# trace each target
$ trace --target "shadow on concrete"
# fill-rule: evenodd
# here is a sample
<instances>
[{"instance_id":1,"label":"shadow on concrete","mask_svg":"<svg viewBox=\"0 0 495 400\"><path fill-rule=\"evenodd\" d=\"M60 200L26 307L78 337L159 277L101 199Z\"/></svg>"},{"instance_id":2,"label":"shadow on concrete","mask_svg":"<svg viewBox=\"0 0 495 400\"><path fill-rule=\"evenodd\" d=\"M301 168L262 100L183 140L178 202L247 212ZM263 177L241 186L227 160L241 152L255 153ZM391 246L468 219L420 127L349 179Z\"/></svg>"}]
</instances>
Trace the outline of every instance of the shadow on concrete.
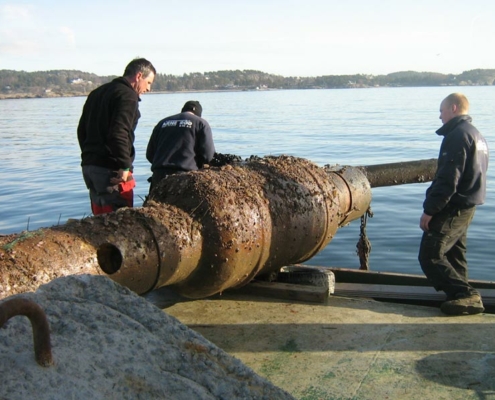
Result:
<instances>
[{"instance_id":1,"label":"shadow on concrete","mask_svg":"<svg viewBox=\"0 0 495 400\"><path fill-rule=\"evenodd\" d=\"M490 352L454 351L433 354L422 359L416 363L416 370L423 378L441 385L463 389L473 390L477 395L479 399L495 398L495 364L495 354Z\"/></svg>"}]
</instances>

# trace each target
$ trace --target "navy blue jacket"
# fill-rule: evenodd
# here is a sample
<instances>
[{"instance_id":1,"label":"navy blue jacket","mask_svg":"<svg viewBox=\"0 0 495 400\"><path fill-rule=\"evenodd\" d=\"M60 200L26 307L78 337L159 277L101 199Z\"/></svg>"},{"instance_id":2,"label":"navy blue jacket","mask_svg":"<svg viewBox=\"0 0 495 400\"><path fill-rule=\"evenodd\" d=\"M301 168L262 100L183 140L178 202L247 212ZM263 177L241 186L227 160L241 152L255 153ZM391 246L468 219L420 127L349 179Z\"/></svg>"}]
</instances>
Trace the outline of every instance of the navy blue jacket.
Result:
<instances>
[{"instance_id":1,"label":"navy blue jacket","mask_svg":"<svg viewBox=\"0 0 495 400\"><path fill-rule=\"evenodd\" d=\"M81 165L94 165L115 170L128 168L132 170L132 166L135 156L134 142L135 138L135 129L140 118L139 105L139 96L126 79L121 77L99 87L91 92L86 100L77 130L82 160Z\"/></svg>"},{"instance_id":2,"label":"navy blue jacket","mask_svg":"<svg viewBox=\"0 0 495 400\"><path fill-rule=\"evenodd\" d=\"M151 170L164 169L182 171L198 170L211 161L215 152L211 129L207 121L202 118L197 116L190 112L184 112L179 114L168 117L160 121L154 128L147 147L146 156L147 160L151 163Z\"/></svg>"},{"instance_id":3,"label":"navy blue jacket","mask_svg":"<svg viewBox=\"0 0 495 400\"><path fill-rule=\"evenodd\" d=\"M489 155L487 142L477 129L471 123L472 119L467 114L453 118L437 130L437 134L444 136L439 153L437 170L434 180L426 192L426 198L423 205L424 213L431 216L439 212L448 204L460 208L467 208L484 203L486 194L486 177Z\"/></svg>"}]
</instances>

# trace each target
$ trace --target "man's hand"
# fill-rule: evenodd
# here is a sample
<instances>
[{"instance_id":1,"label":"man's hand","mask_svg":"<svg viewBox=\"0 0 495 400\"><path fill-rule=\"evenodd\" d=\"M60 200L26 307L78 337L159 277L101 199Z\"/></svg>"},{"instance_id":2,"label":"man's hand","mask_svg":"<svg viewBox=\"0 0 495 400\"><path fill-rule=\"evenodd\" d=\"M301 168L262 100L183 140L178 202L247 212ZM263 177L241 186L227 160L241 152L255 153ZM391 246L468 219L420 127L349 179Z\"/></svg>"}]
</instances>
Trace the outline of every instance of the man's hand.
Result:
<instances>
[{"instance_id":1,"label":"man's hand","mask_svg":"<svg viewBox=\"0 0 495 400\"><path fill-rule=\"evenodd\" d=\"M113 178L110 180L112 184L118 184L122 182L126 182L128 178L130 171L128 170L119 169L117 172L117 176Z\"/></svg>"},{"instance_id":2,"label":"man's hand","mask_svg":"<svg viewBox=\"0 0 495 400\"><path fill-rule=\"evenodd\" d=\"M423 213L420 219L420 228L425 232L429 231L429 223L432 218L433 217L424 213Z\"/></svg>"}]
</instances>

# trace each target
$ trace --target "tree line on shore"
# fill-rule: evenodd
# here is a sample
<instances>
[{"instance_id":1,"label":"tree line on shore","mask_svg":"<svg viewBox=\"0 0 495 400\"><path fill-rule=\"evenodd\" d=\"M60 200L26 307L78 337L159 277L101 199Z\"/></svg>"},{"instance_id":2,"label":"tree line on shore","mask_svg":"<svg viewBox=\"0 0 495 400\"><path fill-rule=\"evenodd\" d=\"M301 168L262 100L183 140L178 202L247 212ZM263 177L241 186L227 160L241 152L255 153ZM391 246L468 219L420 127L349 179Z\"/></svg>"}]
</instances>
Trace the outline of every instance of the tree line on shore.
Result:
<instances>
[{"instance_id":1,"label":"tree line on shore","mask_svg":"<svg viewBox=\"0 0 495 400\"><path fill-rule=\"evenodd\" d=\"M197 72L180 75L157 74L152 88L153 92L207 91L224 90L258 90L281 89L325 89L348 88L389 87L454 86L483 86L495 84L495 69L475 69L456 74L444 74L432 72L426 72L404 71L381 75L358 74L354 75L326 75L314 77L286 77L253 70L230 70L201 73ZM8 70L0 70L0 98L46 97L77 96L87 95L90 91L117 76L101 76L91 73L74 70L56 70L32 72Z\"/></svg>"}]
</instances>

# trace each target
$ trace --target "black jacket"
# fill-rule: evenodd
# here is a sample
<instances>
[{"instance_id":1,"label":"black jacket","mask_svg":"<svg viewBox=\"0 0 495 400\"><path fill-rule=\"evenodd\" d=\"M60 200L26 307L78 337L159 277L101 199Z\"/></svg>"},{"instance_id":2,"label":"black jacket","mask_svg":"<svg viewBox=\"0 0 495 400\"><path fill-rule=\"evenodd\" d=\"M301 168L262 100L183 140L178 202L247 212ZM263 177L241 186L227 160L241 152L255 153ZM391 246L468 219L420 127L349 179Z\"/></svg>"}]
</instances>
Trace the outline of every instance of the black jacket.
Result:
<instances>
[{"instance_id":1,"label":"black jacket","mask_svg":"<svg viewBox=\"0 0 495 400\"><path fill-rule=\"evenodd\" d=\"M91 92L86 100L77 130L79 143L81 150L81 165L93 165L115 170L128 168L132 170L132 165L135 155L134 143L136 126L140 117L139 106L140 97L125 78L121 77L99 87Z\"/></svg>"},{"instance_id":2,"label":"black jacket","mask_svg":"<svg viewBox=\"0 0 495 400\"><path fill-rule=\"evenodd\" d=\"M489 157L487 144L484 138L471 123L472 119L466 114L452 119L437 130L437 134L444 136L439 152L437 172L431 185L426 192L426 198L423 205L424 213L428 215L434 215L444 208L448 204L460 208L467 208L484 203L486 194L486 175Z\"/></svg>"},{"instance_id":3,"label":"black jacket","mask_svg":"<svg viewBox=\"0 0 495 400\"><path fill-rule=\"evenodd\" d=\"M154 128L147 147L146 157L151 164L151 170L162 169L185 171L197 170L212 160L215 152L211 129L207 121L189 112L185 112L168 117L160 121Z\"/></svg>"}]
</instances>

